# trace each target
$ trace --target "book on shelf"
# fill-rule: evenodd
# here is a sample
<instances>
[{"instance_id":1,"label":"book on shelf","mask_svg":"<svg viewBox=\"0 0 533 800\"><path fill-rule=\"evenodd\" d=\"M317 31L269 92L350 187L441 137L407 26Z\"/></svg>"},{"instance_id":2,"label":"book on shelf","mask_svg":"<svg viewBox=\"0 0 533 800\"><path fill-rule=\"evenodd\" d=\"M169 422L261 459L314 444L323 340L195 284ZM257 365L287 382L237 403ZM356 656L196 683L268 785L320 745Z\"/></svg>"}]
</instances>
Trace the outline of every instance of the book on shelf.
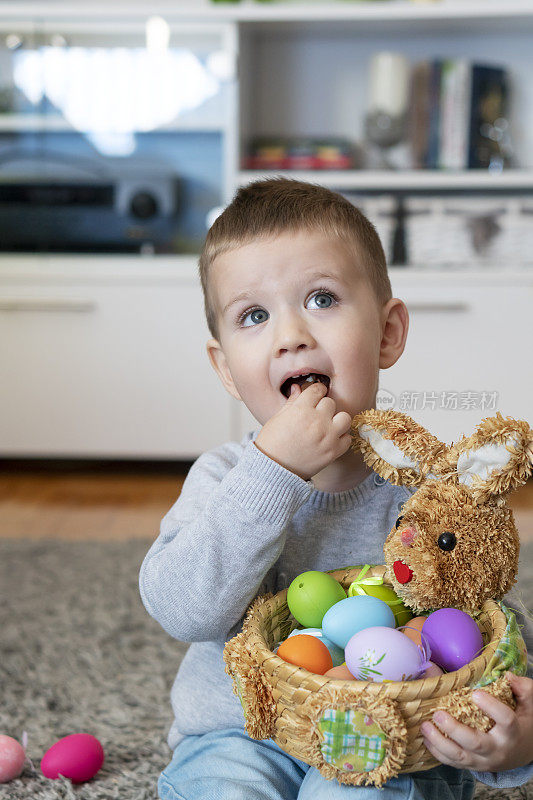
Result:
<instances>
[{"instance_id":1,"label":"book on shelf","mask_svg":"<svg viewBox=\"0 0 533 800\"><path fill-rule=\"evenodd\" d=\"M502 167L507 159L499 144L494 125L500 119L507 125L509 98L509 73L502 67L475 63L463 58L425 61L415 65L412 76L409 131L413 167L423 169L435 169L454 170L488 168L497 163Z\"/></svg>"}]
</instances>

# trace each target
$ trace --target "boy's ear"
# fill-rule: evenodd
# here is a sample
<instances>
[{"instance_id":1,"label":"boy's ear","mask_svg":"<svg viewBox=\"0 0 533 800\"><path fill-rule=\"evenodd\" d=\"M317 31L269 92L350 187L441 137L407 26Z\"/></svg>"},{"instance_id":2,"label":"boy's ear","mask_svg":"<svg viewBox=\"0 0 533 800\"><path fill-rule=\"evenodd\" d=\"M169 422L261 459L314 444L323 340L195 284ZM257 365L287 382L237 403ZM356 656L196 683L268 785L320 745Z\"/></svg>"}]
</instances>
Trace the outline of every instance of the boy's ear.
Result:
<instances>
[{"instance_id":1,"label":"boy's ear","mask_svg":"<svg viewBox=\"0 0 533 800\"><path fill-rule=\"evenodd\" d=\"M231 396L240 401L242 400L236 388L228 366L225 355L220 344L216 339L213 338L208 340L206 346L207 352L210 362L222 383L225 388Z\"/></svg>"},{"instance_id":2,"label":"boy's ear","mask_svg":"<svg viewBox=\"0 0 533 800\"><path fill-rule=\"evenodd\" d=\"M379 368L386 369L393 366L402 354L405 346L409 325L409 316L407 308L403 302L397 298L391 298L385 305L382 310L382 336L380 349Z\"/></svg>"}]
</instances>

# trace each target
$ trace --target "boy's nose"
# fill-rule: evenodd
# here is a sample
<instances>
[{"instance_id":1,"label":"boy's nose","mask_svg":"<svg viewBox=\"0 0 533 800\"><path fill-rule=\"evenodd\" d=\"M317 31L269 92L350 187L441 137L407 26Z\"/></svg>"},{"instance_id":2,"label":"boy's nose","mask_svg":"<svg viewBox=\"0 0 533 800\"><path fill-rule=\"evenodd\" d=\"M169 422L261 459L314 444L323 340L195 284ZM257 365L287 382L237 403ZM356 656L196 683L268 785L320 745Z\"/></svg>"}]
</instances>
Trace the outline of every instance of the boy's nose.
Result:
<instances>
[{"instance_id":1,"label":"boy's nose","mask_svg":"<svg viewBox=\"0 0 533 800\"><path fill-rule=\"evenodd\" d=\"M304 321L296 314L294 315L287 315L279 321L276 329L274 349L275 349L275 356L288 351L295 351L314 346L315 340Z\"/></svg>"}]
</instances>

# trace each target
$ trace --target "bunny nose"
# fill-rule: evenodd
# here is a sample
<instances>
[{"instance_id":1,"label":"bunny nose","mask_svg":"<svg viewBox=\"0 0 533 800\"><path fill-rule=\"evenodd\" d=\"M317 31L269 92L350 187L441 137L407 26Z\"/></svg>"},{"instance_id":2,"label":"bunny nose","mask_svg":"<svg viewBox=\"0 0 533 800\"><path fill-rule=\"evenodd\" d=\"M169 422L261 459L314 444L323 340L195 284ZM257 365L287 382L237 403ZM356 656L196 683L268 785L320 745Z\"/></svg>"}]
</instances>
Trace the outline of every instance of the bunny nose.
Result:
<instances>
[{"instance_id":1,"label":"bunny nose","mask_svg":"<svg viewBox=\"0 0 533 800\"><path fill-rule=\"evenodd\" d=\"M401 541L404 546L409 547L412 545L416 536L416 530L411 526L402 530L400 534Z\"/></svg>"}]
</instances>

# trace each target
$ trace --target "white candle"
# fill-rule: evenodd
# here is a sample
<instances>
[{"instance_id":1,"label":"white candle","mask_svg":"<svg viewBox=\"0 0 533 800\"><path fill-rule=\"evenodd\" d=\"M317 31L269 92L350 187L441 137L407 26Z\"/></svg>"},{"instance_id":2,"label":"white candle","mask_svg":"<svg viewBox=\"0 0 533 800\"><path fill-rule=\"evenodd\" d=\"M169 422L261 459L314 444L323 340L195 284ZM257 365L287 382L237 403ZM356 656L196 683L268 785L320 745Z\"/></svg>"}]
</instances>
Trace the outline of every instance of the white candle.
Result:
<instances>
[{"instance_id":1,"label":"white candle","mask_svg":"<svg viewBox=\"0 0 533 800\"><path fill-rule=\"evenodd\" d=\"M369 112L381 112L394 117L402 115L406 111L409 94L410 66L408 59L401 54L383 51L376 53L372 58L370 64L370 75Z\"/></svg>"}]
</instances>

